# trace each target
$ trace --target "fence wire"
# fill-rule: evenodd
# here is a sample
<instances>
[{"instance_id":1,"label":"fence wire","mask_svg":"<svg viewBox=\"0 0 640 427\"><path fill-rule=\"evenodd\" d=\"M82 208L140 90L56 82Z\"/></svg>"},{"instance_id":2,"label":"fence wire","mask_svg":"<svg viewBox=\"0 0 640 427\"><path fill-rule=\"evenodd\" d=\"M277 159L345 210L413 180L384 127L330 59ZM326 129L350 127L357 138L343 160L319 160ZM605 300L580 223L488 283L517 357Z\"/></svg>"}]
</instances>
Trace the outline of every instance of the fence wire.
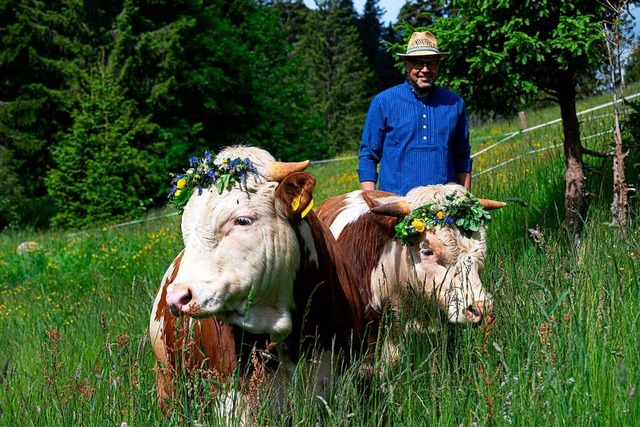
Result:
<instances>
[{"instance_id":1,"label":"fence wire","mask_svg":"<svg viewBox=\"0 0 640 427\"><path fill-rule=\"evenodd\" d=\"M472 142L481 141L482 148L471 156L474 160L474 177L492 172L518 160L563 146L561 119L555 119L544 123L509 133L501 133L494 135L485 135L472 138ZM585 141L589 141L587 148L596 150L609 145L613 142L609 136L613 132L614 120L613 114L604 114L592 115L591 113L613 105L613 101L576 113L581 119L581 140L586 147ZM111 227L118 228L151 221L177 215L177 211L164 215L116 224ZM310 164L323 164L356 159L357 155L332 159L313 160ZM491 164L481 156L492 151ZM80 235L88 231L81 231L67 234L70 237ZM640 92L624 98L630 100L640 96Z\"/></svg>"}]
</instances>

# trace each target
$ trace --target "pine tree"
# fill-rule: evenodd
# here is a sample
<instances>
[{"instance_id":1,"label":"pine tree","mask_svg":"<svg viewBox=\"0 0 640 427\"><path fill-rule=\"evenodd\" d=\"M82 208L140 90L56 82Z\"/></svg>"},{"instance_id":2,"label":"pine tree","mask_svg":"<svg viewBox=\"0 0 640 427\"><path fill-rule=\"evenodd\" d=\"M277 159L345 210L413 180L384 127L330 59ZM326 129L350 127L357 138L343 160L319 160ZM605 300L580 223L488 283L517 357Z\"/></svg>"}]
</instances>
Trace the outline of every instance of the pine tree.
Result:
<instances>
[{"instance_id":1,"label":"pine tree","mask_svg":"<svg viewBox=\"0 0 640 427\"><path fill-rule=\"evenodd\" d=\"M310 93L314 100L314 109L323 119L325 140L330 153L337 153L357 150L368 103L370 99L369 89L371 85L372 75L368 60L362 52L362 46L356 27L352 24L353 8L340 8L341 2L337 0L317 1L318 10L309 12L304 34L301 35L299 44L296 48L296 53L302 60L301 71L307 80Z\"/></svg>"},{"instance_id":2,"label":"pine tree","mask_svg":"<svg viewBox=\"0 0 640 427\"><path fill-rule=\"evenodd\" d=\"M0 19L3 24L0 33L0 74L3 80L0 86L0 145L6 153L2 157L11 159L11 165L0 164L0 174L6 178L15 173L20 177L21 189L21 200L11 214L17 221L32 225L46 225L45 217L50 205L47 199L44 178L51 159L49 149L71 125L70 112L76 99L73 94L77 87L76 74L86 63L96 59L94 47L108 42L108 35L101 23L109 20L117 8L117 2L81 2L70 0L55 0L51 1L26 0L18 2L5 1L0 4ZM3 222L3 208L0 206L0 223Z\"/></svg>"},{"instance_id":3,"label":"pine tree","mask_svg":"<svg viewBox=\"0 0 640 427\"><path fill-rule=\"evenodd\" d=\"M154 147L158 159L168 159L165 165L168 170L180 169L188 156L200 153L206 149L214 151L223 146L244 143L264 147L281 159L297 158L317 125L307 114L310 102L296 74L295 59L288 54L291 49L274 7L263 5L251 0L238 0L231 2L220 0L183 0L180 4L167 0L159 7L157 3L147 4L127 0L118 27L119 33L114 60L123 65L129 78L128 89L144 113L149 113L163 131L159 138L164 143Z\"/></svg>"},{"instance_id":4,"label":"pine tree","mask_svg":"<svg viewBox=\"0 0 640 427\"><path fill-rule=\"evenodd\" d=\"M71 132L54 146L53 154L54 166L46 178L49 193L58 210L52 221L54 226L65 228L79 228L138 217L143 213L142 200L148 199L150 188L158 185L157 179L151 172L151 163L143 152L134 147L135 139L151 130L146 120L138 117L133 101L126 99L112 71L101 64L87 71L84 82L85 86L80 94L79 107L72 114L74 122Z\"/></svg>"},{"instance_id":5,"label":"pine tree","mask_svg":"<svg viewBox=\"0 0 640 427\"><path fill-rule=\"evenodd\" d=\"M414 0L412 1L408 1L401 9L398 16L399 22L406 23L414 27L431 27L437 18L445 16L447 9L447 3L440 0Z\"/></svg>"},{"instance_id":6,"label":"pine tree","mask_svg":"<svg viewBox=\"0 0 640 427\"><path fill-rule=\"evenodd\" d=\"M388 40L396 37L392 26L383 27L380 21L383 11L379 6L379 0L367 0L365 4L362 16L358 23L358 27L363 46L363 52L368 59L373 73L373 81L369 89L368 95L372 96L385 89L402 82L404 77L401 71L395 67L395 60L390 52L388 52L383 40Z\"/></svg>"}]
</instances>

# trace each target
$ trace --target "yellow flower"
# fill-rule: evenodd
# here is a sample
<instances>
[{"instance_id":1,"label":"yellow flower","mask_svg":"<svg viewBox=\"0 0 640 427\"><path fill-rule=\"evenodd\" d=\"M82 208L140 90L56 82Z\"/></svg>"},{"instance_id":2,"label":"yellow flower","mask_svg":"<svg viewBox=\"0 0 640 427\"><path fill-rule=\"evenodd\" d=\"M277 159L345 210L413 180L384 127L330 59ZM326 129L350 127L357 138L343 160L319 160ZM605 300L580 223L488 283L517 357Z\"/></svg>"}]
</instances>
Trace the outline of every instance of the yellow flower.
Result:
<instances>
[{"instance_id":1,"label":"yellow flower","mask_svg":"<svg viewBox=\"0 0 640 427\"><path fill-rule=\"evenodd\" d=\"M417 219L414 219L411 224L417 231L421 233L424 232L425 228L425 227L423 222Z\"/></svg>"},{"instance_id":2,"label":"yellow flower","mask_svg":"<svg viewBox=\"0 0 640 427\"><path fill-rule=\"evenodd\" d=\"M175 197L178 197L180 195L181 191L182 190L176 190L174 194Z\"/></svg>"},{"instance_id":3,"label":"yellow flower","mask_svg":"<svg viewBox=\"0 0 640 427\"><path fill-rule=\"evenodd\" d=\"M438 219L441 220L445 217L444 213L441 211L440 210L437 214Z\"/></svg>"},{"instance_id":4,"label":"yellow flower","mask_svg":"<svg viewBox=\"0 0 640 427\"><path fill-rule=\"evenodd\" d=\"M177 181L176 186L179 189L181 189L185 187L186 185L186 179L182 178Z\"/></svg>"}]
</instances>

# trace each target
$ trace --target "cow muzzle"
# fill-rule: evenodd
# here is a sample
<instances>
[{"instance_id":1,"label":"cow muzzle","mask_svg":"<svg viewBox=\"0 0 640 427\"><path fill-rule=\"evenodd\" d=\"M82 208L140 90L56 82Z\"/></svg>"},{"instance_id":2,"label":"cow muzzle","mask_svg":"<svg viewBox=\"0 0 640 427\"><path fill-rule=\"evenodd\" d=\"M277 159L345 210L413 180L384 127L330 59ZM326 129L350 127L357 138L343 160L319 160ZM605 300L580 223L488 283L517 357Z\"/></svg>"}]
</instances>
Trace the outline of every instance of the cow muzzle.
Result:
<instances>
[{"instance_id":1,"label":"cow muzzle","mask_svg":"<svg viewBox=\"0 0 640 427\"><path fill-rule=\"evenodd\" d=\"M189 314L195 311L196 307L190 287L182 287L172 292L168 292L165 299L172 315L178 317L185 314Z\"/></svg>"},{"instance_id":2,"label":"cow muzzle","mask_svg":"<svg viewBox=\"0 0 640 427\"><path fill-rule=\"evenodd\" d=\"M468 321L474 325L479 325L483 319L487 321L491 321L495 319L495 316L492 309L492 304L484 301L477 301L467 307L464 311L464 313Z\"/></svg>"}]
</instances>

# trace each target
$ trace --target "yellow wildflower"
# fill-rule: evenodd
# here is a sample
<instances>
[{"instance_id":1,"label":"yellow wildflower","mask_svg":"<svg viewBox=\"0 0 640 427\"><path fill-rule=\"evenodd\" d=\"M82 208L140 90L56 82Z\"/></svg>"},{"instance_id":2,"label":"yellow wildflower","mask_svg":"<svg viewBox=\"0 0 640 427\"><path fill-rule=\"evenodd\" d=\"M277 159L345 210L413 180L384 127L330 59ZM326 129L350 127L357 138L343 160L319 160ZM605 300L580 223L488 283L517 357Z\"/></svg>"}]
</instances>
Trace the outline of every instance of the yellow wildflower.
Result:
<instances>
[{"instance_id":1,"label":"yellow wildflower","mask_svg":"<svg viewBox=\"0 0 640 427\"><path fill-rule=\"evenodd\" d=\"M417 219L414 219L411 224L417 231L421 233L424 232L425 228L424 223L421 221Z\"/></svg>"},{"instance_id":2,"label":"yellow wildflower","mask_svg":"<svg viewBox=\"0 0 640 427\"><path fill-rule=\"evenodd\" d=\"M179 189L175 191L174 196L177 197L180 195L181 191L181 189L180 191Z\"/></svg>"},{"instance_id":3,"label":"yellow wildflower","mask_svg":"<svg viewBox=\"0 0 640 427\"><path fill-rule=\"evenodd\" d=\"M439 220L442 220L445 216L445 214L441 211L440 211L436 214Z\"/></svg>"},{"instance_id":4,"label":"yellow wildflower","mask_svg":"<svg viewBox=\"0 0 640 427\"><path fill-rule=\"evenodd\" d=\"M186 179L182 178L177 181L176 186L179 189L181 189L185 187L186 185Z\"/></svg>"}]
</instances>

